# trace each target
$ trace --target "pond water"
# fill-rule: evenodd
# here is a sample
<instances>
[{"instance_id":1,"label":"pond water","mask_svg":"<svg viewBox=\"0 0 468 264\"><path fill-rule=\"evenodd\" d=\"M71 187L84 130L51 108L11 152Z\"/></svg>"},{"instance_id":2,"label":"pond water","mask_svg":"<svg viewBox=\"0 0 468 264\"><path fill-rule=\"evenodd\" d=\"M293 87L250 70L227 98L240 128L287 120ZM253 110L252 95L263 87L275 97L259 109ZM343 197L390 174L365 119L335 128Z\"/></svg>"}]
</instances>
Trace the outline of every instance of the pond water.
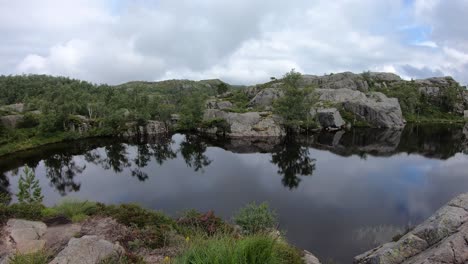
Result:
<instances>
[{"instance_id":1,"label":"pond water","mask_svg":"<svg viewBox=\"0 0 468 264\"><path fill-rule=\"evenodd\" d=\"M53 205L65 197L94 200L106 203L137 203L145 207L161 210L175 216L186 209L193 208L202 211L214 210L217 215L230 219L237 209L252 201L267 202L278 212L281 228L291 243L312 252L323 260L332 260L336 263L351 263L354 256L390 239L395 235L425 219L456 195L468 191L468 165L467 142L461 128L437 126L408 126L402 131L366 129L306 136L298 138L272 139L213 140L194 135L177 134L165 139L140 139L136 141L117 141L110 139L94 139L53 145L0 158L0 188L10 193L17 193L17 181L24 165L34 167L45 197L45 204Z\"/></svg>"}]
</instances>

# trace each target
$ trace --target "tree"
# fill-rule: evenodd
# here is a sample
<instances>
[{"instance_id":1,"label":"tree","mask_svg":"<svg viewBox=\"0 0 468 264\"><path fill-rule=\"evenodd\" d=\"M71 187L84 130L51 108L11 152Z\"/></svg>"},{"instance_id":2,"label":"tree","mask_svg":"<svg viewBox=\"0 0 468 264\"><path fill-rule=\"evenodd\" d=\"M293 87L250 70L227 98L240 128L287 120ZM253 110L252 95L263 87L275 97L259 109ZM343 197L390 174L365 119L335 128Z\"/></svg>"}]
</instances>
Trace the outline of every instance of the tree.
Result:
<instances>
[{"instance_id":1,"label":"tree","mask_svg":"<svg viewBox=\"0 0 468 264\"><path fill-rule=\"evenodd\" d=\"M18 183L19 188L18 199L19 203L29 203L27 204L36 203L42 203L43 199L41 187L39 185L39 181L35 178L35 174L33 170L26 165L23 171L24 174L20 176Z\"/></svg>"},{"instance_id":2,"label":"tree","mask_svg":"<svg viewBox=\"0 0 468 264\"><path fill-rule=\"evenodd\" d=\"M223 82L217 85L217 93L219 94L223 94L227 92L229 88L227 84Z\"/></svg>"},{"instance_id":3,"label":"tree","mask_svg":"<svg viewBox=\"0 0 468 264\"><path fill-rule=\"evenodd\" d=\"M182 104L180 115L179 128L185 130L192 130L196 128L202 122L203 116L203 111L204 109L202 96L198 95L193 95L185 98Z\"/></svg>"},{"instance_id":4,"label":"tree","mask_svg":"<svg viewBox=\"0 0 468 264\"><path fill-rule=\"evenodd\" d=\"M282 88L284 95L278 99L276 101L274 105L274 111L283 118L283 123L289 131L287 132L297 131L297 129L309 124L308 123L310 112L310 108L313 104L311 97L312 89L300 89L298 86L301 79L301 74L292 69L290 72L285 74L283 78L283 84Z\"/></svg>"}]
</instances>

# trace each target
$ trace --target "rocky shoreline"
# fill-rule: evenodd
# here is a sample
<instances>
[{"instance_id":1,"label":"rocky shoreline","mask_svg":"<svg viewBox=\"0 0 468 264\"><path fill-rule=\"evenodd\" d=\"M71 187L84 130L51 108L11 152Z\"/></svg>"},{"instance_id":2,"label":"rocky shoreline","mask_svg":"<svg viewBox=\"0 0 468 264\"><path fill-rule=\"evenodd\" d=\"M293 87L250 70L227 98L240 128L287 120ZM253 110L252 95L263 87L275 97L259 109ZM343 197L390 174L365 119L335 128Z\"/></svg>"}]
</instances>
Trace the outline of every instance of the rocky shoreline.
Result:
<instances>
[{"instance_id":1,"label":"rocky shoreline","mask_svg":"<svg viewBox=\"0 0 468 264\"><path fill-rule=\"evenodd\" d=\"M50 263L57 264L90 263L99 263L106 259L116 258L125 253L125 249L119 242L132 232L130 228L119 223L113 218L96 216L79 223L72 223L67 219L59 217L53 218L45 222L31 221L19 219L10 219L2 229L0 247L0 264L8 264L10 257L17 253L26 254L47 250L55 256ZM444 263L459 264L468 262L468 193L464 193L453 199L437 211L428 219L397 239L354 257L354 264L437 264ZM167 263L167 256L175 256L179 253L177 248L154 249L156 250L139 249L135 250L145 263ZM310 252L303 251L303 261L307 264L320 264L319 260Z\"/></svg>"},{"instance_id":2,"label":"rocky shoreline","mask_svg":"<svg viewBox=\"0 0 468 264\"><path fill-rule=\"evenodd\" d=\"M441 208L428 219L400 238L397 241L388 243L355 257L354 264L372 264L376 263L385 264L430 264L451 263L455 264L468 263L468 192L458 196Z\"/></svg>"}]
</instances>

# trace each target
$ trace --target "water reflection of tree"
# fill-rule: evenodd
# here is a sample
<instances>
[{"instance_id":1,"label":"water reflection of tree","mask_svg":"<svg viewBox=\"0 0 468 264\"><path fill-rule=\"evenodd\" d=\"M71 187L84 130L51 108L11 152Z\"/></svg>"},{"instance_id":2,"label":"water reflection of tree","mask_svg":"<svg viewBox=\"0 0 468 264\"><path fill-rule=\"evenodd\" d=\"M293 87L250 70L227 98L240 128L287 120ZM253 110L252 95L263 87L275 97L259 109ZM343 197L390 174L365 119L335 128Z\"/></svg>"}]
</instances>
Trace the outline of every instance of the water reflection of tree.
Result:
<instances>
[{"instance_id":1,"label":"water reflection of tree","mask_svg":"<svg viewBox=\"0 0 468 264\"><path fill-rule=\"evenodd\" d=\"M180 151L188 167L192 167L196 171L197 171L211 164L212 160L211 160L204 154L208 145L201 139L195 135L186 135L184 141L180 145Z\"/></svg>"},{"instance_id":2,"label":"water reflection of tree","mask_svg":"<svg viewBox=\"0 0 468 264\"><path fill-rule=\"evenodd\" d=\"M51 184L58 190L61 195L64 195L69 192L75 191L79 191L81 184L74 181L74 177L78 174L80 174L86 169L86 165L81 166L77 165L73 159L73 155L63 154L56 154L44 160L44 162L46 169L46 177L49 178Z\"/></svg>"},{"instance_id":3,"label":"water reflection of tree","mask_svg":"<svg viewBox=\"0 0 468 264\"><path fill-rule=\"evenodd\" d=\"M315 168L315 159L309 157L309 149L305 146L301 145L294 137L290 136L283 138L277 150L272 153L272 158L271 162L278 166L278 173L284 176L282 180L283 185L291 189L297 188L301 180L298 176L308 176L312 175Z\"/></svg>"},{"instance_id":4,"label":"water reflection of tree","mask_svg":"<svg viewBox=\"0 0 468 264\"><path fill-rule=\"evenodd\" d=\"M107 170L111 169L115 172L120 173L126 168L130 168L131 175L141 181L145 181L149 178L148 174L141 169L147 167L153 156L159 165L163 164L166 160L175 158L177 153L172 150L171 144L173 143L171 138L162 137L151 143L140 143L136 145L136 154L134 158L129 157L126 145L121 143L114 143L104 148L105 156L101 155L100 150L95 150L85 153L85 161L98 165Z\"/></svg>"}]
</instances>

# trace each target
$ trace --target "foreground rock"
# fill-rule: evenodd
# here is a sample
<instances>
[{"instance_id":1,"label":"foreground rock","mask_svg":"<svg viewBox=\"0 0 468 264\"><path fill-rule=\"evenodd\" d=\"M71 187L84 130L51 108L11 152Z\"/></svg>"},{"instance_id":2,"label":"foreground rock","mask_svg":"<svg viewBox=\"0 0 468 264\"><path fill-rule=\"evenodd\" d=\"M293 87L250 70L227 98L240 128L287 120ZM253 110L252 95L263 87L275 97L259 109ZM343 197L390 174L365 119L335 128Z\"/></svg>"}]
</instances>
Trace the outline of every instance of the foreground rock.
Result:
<instances>
[{"instance_id":1,"label":"foreground rock","mask_svg":"<svg viewBox=\"0 0 468 264\"><path fill-rule=\"evenodd\" d=\"M47 228L45 224L41 222L30 221L18 219L10 219L0 234L2 234L2 238L0 242L0 264L6 264L10 262L10 258L16 253L23 254L28 254L37 252L43 250L45 247L46 242L43 238Z\"/></svg>"},{"instance_id":2,"label":"foreground rock","mask_svg":"<svg viewBox=\"0 0 468 264\"><path fill-rule=\"evenodd\" d=\"M431 217L395 242L388 243L355 257L355 263L360 264L372 264L376 263L383 264L417 264L468 263L468 192L457 197L440 209Z\"/></svg>"},{"instance_id":3,"label":"foreground rock","mask_svg":"<svg viewBox=\"0 0 468 264\"><path fill-rule=\"evenodd\" d=\"M321 264L318 258L313 255L313 254L308 251L304 250L304 255L303 260L305 264Z\"/></svg>"},{"instance_id":4,"label":"foreground rock","mask_svg":"<svg viewBox=\"0 0 468 264\"><path fill-rule=\"evenodd\" d=\"M67 247L60 252L49 264L66 264L97 263L105 259L110 258L114 256L117 257L125 251L120 245L112 243L106 240L101 239L97 236L84 236L80 238L71 238L69 242Z\"/></svg>"},{"instance_id":5,"label":"foreground rock","mask_svg":"<svg viewBox=\"0 0 468 264\"><path fill-rule=\"evenodd\" d=\"M207 109L204 114L203 120L207 121L215 119L222 119L226 121L229 127L226 132L226 135L232 137L276 137L285 135L285 131L281 126L280 118L268 112L258 112L236 113L226 112L214 109ZM219 133L218 129L212 129L205 131L208 133Z\"/></svg>"}]
</instances>

